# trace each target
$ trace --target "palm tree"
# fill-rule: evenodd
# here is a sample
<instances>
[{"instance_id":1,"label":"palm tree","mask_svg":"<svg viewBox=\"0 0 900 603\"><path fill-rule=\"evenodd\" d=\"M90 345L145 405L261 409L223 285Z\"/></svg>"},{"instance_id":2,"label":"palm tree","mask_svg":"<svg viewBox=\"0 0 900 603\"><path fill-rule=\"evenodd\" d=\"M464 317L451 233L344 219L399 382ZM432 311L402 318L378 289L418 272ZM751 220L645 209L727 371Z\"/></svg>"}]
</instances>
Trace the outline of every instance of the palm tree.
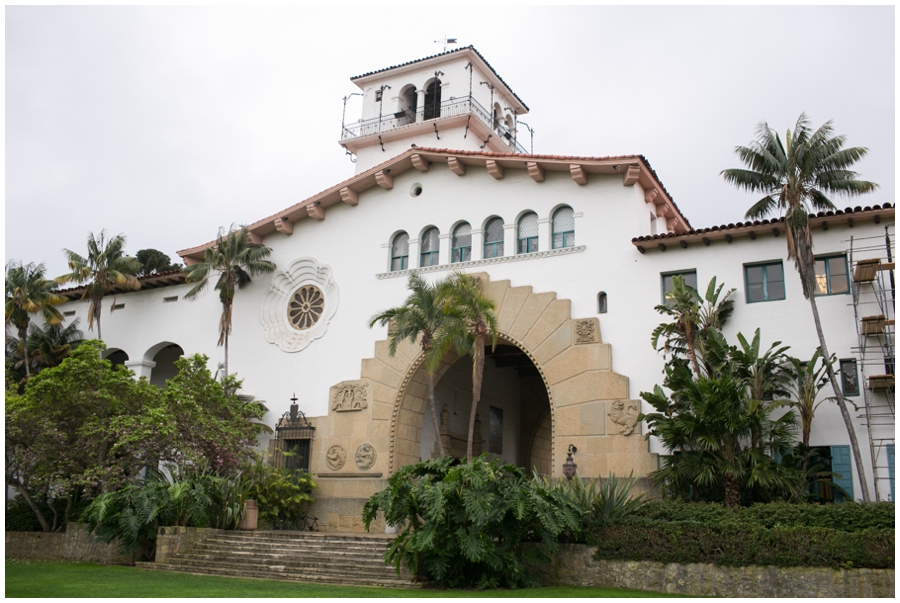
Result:
<instances>
[{"instance_id":1,"label":"palm tree","mask_svg":"<svg viewBox=\"0 0 900 603\"><path fill-rule=\"evenodd\" d=\"M228 376L228 338L232 328L232 309L236 290L241 289L250 284L253 276L272 272L277 268L274 263L265 259L272 251L269 247L251 244L249 233L244 225L237 229L233 226L226 232L220 228L216 242L206 249L203 262L189 266L185 268L186 281L198 283L184 296L188 299L194 299L206 287L211 271L220 274L214 288L218 291L223 310L220 320L218 346L224 346L225 350L224 375Z\"/></svg>"},{"instance_id":2,"label":"palm tree","mask_svg":"<svg viewBox=\"0 0 900 603\"><path fill-rule=\"evenodd\" d=\"M374 315L369 322L370 329L379 322L383 327L393 321L392 327L389 331L389 353L393 358L400 342L407 338L413 343L418 341L425 358L425 368L428 381L429 402L440 456L446 455L440 436L440 428L434 395L434 373L441 361L444 353L433 345L436 335L449 323L449 316L443 313L439 299L438 290L445 285L441 281L435 285L430 284L415 274L409 277L408 288L411 293L402 306L389 309Z\"/></svg>"},{"instance_id":3,"label":"palm tree","mask_svg":"<svg viewBox=\"0 0 900 603\"><path fill-rule=\"evenodd\" d=\"M874 191L879 185L857 179L858 174L848 169L866 154L868 149L861 147L844 148L846 136L834 134L830 120L814 132L805 114L800 115L793 132L787 130L784 145L779 136L764 122L757 127L757 139L747 147L739 146L734 150L748 169L727 169L720 173L726 181L752 193L761 193L765 195L746 212L746 218L757 219L779 213L784 215L788 256L794 263L800 277L804 295L810 304L823 358L830 359L815 299L815 261L809 218L810 210L834 210L834 206L827 194L860 195ZM831 362L826 362L827 373L848 432L864 501L870 501L868 486L854 426Z\"/></svg>"},{"instance_id":4,"label":"palm tree","mask_svg":"<svg viewBox=\"0 0 900 603\"><path fill-rule=\"evenodd\" d=\"M437 349L436 354L443 355L451 345L461 352L466 351L473 355L473 398L470 415L467 449L467 460L471 460L473 453L474 431L478 405L481 395L485 358L485 340L489 333L492 337L492 348L496 348L497 338L495 304L483 294L479 277L456 272L442 283L438 292L443 308L443 312L451 319L441 331L434 345Z\"/></svg>"},{"instance_id":5,"label":"palm tree","mask_svg":"<svg viewBox=\"0 0 900 603\"><path fill-rule=\"evenodd\" d=\"M36 265L32 263L11 262L6 266L5 295L5 325L15 325L23 349L22 354L23 359L28 359L27 334L32 314L40 312L45 322L49 324L59 324L63 319L62 315L54 306L65 302L67 298L57 295L53 290L57 287L55 282L44 278L45 268L43 263ZM30 377L29 362L25 362L26 379Z\"/></svg>"},{"instance_id":6,"label":"palm tree","mask_svg":"<svg viewBox=\"0 0 900 603\"><path fill-rule=\"evenodd\" d=\"M88 315L88 327L91 331L96 321L98 339L102 340L100 319L103 299L109 293L114 293L110 313L115 310L115 291L123 289L136 290L140 289L140 284L134 274L141 270L141 264L135 259L124 254L125 238L122 233L107 240L106 230L102 230L98 239L93 233L89 233L87 242L88 254L84 257L68 249L63 250L71 273L60 276L55 280L59 283L73 282L86 284L81 300L90 301L90 309Z\"/></svg>"},{"instance_id":7,"label":"palm tree","mask_svg":"<svg viewBox=\"0 0 900 603\"><path fill-rule=\"evenodd\" d=\"M34 324L30 326L28 337L28 346L31 351L30 363L40 368L48 368L57 366L83 341L83 333L79 328L80 319L76 318L68 325L64 327L60 324L47 324L42 328Z\"/></svg>"}]
</instances>

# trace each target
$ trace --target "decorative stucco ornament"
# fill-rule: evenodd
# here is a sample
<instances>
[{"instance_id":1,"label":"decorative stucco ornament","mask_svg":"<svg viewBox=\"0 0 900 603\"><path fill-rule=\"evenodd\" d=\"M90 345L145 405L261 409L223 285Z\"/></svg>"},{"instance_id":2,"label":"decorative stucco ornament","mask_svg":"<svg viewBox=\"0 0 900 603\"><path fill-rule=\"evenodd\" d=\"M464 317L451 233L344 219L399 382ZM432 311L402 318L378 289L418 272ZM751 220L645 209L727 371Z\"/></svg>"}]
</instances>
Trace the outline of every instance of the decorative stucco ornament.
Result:
<instances>
[{"instance_id":1,"label":"decorative stucco ornament","mask_svg":"<svg viewBox=\"0 0 900 603\"><path fill-rule=\"evenodd\" d=\"M346 459L346 452L342 446L338 445L333 445L328 450L326 454L326 462L329 468L335 471L339 470L344 466Z\"/></svg>"},{"instance_id":2,"label":"decorative stucco ornament","mask_svg":"<svg viewBox=\"0 0 900 603\"><path fill-rule=\"evenodd\" d=\"M340 383L332 388L332 402L331 409L338 412L347 411L357 411L362 410L368 407L368 399L369 383L366 381L350 381Z\"/></svg>"},{"instance_id":3,"label":"decorative stucco ornament","mask_svg":"<svg viewBox=\"0 0 900 603\"><path fill-rule=\"evenodd\" d=\"M372 445L368 443L364 443L357 448L355 455L355 462L358 468L362 470L368 470L374 465L377 457L377 453Z\"/></svg>"},{"instance_id":4,"label":"decorative stucco ornament","mask_svg":"<svg viewBox=\"0 0 900 603\"><path fill-rule=\"evenodd\" d=\"M337 310L339 299L339 289L333 279L331 266L320 264L313 258L302 258L293 262L287 270L281 270L275 273L260 308L260 320L264 328L266 340L287 352L297 352L303 350L311 343L324 335L331 319Z\"/></svg>"}]
</instances>

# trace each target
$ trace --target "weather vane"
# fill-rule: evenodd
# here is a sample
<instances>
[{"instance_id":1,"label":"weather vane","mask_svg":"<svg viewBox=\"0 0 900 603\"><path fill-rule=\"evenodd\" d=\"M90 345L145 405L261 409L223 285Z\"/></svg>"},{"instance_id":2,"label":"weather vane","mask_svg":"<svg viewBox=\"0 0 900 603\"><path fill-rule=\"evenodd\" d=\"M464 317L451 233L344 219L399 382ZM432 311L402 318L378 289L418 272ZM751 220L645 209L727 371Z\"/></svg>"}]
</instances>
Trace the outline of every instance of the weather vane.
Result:
<instances>
[{"instance_id":1,"label":"weather vane","mask_svg":"<svg viewBox=\"0 0 900 603\"><path fill-rule=\"evenodd\" d=\"M435 39L434 43L443 44L443 52L447 52L447 46L450 44L458 44L457 38L450 38L445 35L444 39L436 40Z\"/></svg>"}]
</instances>

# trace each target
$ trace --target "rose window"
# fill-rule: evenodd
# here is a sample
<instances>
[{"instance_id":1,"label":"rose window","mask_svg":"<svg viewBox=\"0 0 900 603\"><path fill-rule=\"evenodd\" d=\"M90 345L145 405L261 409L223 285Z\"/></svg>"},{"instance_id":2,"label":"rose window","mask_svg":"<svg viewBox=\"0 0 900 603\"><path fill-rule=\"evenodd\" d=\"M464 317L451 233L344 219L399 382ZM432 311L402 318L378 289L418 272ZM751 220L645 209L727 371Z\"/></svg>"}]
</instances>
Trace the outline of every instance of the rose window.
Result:
<instances>
[{"instance_id":1,"label":"rose window","mask_svg":"<svg viewBox=\"0 0 900 603\"><path fill-rule=\"evenodd\" d=\"M288 318L292 326L299 330L305 330L315 325L324 312L325 302L324 296L318 287L311 285L306 285L297 290L292 297L288 305Z\"/></svg>"}]
</instances>

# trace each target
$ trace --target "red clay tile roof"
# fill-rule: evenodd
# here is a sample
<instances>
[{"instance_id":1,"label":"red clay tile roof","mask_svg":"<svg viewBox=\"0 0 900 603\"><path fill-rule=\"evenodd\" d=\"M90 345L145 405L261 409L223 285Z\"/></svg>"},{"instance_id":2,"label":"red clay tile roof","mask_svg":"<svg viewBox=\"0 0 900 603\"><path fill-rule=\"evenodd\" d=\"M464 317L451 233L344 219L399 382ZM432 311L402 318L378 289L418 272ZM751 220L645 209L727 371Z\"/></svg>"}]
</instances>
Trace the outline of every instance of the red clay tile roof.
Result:
<instances>
[{"instance_id":1,"label":"red clay tile roof","mask_svg":"<svg viewBox=\"0 0 900 603\"><path fill-rule=\"evenodd\" d=\"M351 77L351 81L406 66L443 56L470 50L478 56L500 81L526 109L530 111L528 107L503 79L486 59L471 45L440 53L419 59L384 68L359 75Z\"/></svg>"},{"instance_id":2,"label":"red clay tile roof","mask_svg":"<svg viewBox=\"0 0 900 603\"><path fill-rule=\"evenodd\" d=\"M632 243L636 245L646 242L655 241L662 241L687 237L695 237L699 235L744 229L746 232L749 228L771 225L783 225L784 217L726 224L698 229L692 229L688 232L674 233L666 233L641 236L632 238ZM871 212L889 210L895 210L895 204L885 203L881 205L848 207L842 210L836 210L816 213L810 215L811 220L826 219L841 216L851 216L857 214L865 214ZM888 212L893 215L893 211Z\"/></svg>"}]
</instances>

